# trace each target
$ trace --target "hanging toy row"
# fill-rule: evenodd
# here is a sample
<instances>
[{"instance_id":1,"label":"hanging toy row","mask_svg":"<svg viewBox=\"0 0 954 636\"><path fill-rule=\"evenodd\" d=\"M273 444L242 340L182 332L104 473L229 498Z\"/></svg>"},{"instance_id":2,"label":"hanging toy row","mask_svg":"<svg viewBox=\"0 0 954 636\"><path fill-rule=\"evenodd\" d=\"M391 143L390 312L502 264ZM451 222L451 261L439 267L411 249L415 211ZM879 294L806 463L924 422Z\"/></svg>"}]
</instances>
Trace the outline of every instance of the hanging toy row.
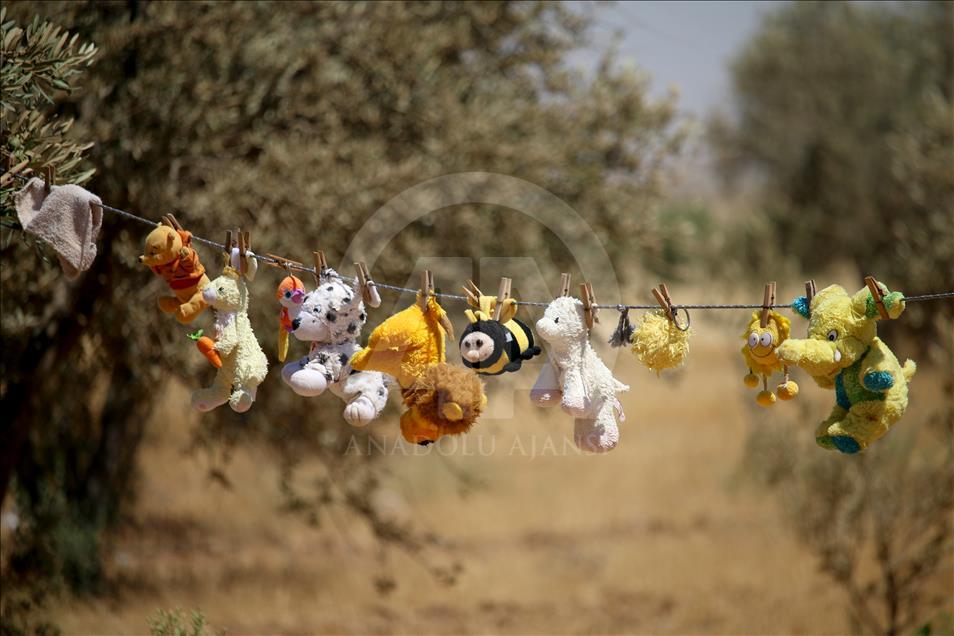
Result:
<instances>
[{"instance_id":1,"label":"hanging toy row","mask_svg":"<svg viewBox=\"0 0 954 636\"><path fill-rule=\"evenodd\" d=\"M308 344L308 354L283 366L281 377L297 395L316 398L328 390L345 403L343 417L352 426L364 426L379 416L387 404L389 388L397 384L406 409L401 417L401 434L409 443L430 444L444 436L469 431L486 407L487 399L479 376L491 377L519 371L524 362L542 354L530 327L516 318L519 303L510 295L511 279L502 279L497 296L484 295L470 280L464 289L469 307L464 311L468 324L458 341L463 367L446 363L446 337L454 332L434 293L432 273L425 271L415 303L377 325L364 348L359 344L368 306L379 307L381 299L364 263L356 264L358 275L353 285L328 266L322 252L315 252L316 287L310 291L290 270L291 261L268 255L288 273L275 291L279 306L278 359L284 363L289 349L289 336ZM789 376L789 365L803 368L820 387L835 390L836 403L829 417L816 428L818 445L850 454L860 452L882 436L902 417L908 403L907 387L917 367L910 359L902 365L876 333L876 321L897 318L905 308L904 296L867 277L866 287L851 296L836 284L815 294L813 282L791 307L808 321L808 338L792 339L790 320L775 310L775 283L766 284L761 309L754 311L743 332L747 387L760 389L755 402L764 407L798 396L799 386ZM219 276L210 282L187 231L170 214L147 236L141 261L166 282L174 295L159 297L159 308L187 325L209 306L214 314L212 338L200 329L189 336L217 371L212 386L193 392L192 404L198 411L209 411L227 402L237 413L249 410L269 365L248 319L249 286L259 266L250 249L248 233L237 232L236 248L227 232L225 266ZM619 441L619 424L625 417L616 394L630 389L614 377L589 342L590 331L599 318L591 285L580 285L581 299L569 297L569 274L562 275L560 295L549 304L536 324L537 335L549 344L549 353L529 396L540 407L559 406L574 419L574 440L582 450L599 453L614 449ZM628 346L643 365L657 373L682 366L688 357L690 332L688 312L681 321L665 283L651 290L661 309L644 313L634 327L624 306L610 342L614 347ZM769 378L779 371L784 376L774 393L768 389Z\"/></svg>"}]
</instances>

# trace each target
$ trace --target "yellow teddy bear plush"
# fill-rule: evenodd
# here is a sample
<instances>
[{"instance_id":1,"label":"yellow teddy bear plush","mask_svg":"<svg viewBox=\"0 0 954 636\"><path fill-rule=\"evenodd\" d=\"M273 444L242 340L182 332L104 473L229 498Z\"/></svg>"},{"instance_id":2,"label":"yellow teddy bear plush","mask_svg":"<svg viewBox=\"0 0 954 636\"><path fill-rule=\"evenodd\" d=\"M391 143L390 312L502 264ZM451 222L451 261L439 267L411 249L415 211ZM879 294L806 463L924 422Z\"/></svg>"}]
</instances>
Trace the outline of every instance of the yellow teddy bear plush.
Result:
<instances>
[{"instance_id":1,"label":"yellow teddy bear plush","mask_svg":"<svg viewBox=\"0 0 954 636\"><path fill-rule=\"evenodd\" d=\"M777 358L776 349L790 336L790 321L784 316L774 311L768 311L764 327L762 326L761 311L756 310L741 337L747 341L741 351L750 372L744 378L745 385L751 388L758 388L760 376L763 389L756 397L756 403L767 408L776 402L776 397L768 388L768 378L775 372L780 371L784 372L784 382L777 387L778 397L783 400L793 399L798 394L798 385L788 377L787 367Z\"/></svg>"},{"instance_id":2,"label":"yellow teddy bear plush","mask_svg":"<svg viewBox=\"0 0 954 636\"><path fill-rule=\"evenodd\" d=\"M816 441L821 446L850 454L859 452L884 435L902 416L908 404L908 384L917 370L915 363L909 359L902 366L891 350L876 336L876 322L880 316L877 303L867 287L850 296L841 286L831 285L815 295L810 304L804 296L792 303L795 310L809 319L809 337L805 339L788 339L779 346L776 356L785 364L798 365L810 374L821 388L835 389L836 403L829 417L819 425L816 431ZM883 296L881 300L890 318L897 318L905 308L904 296L899 292L888 293L888 289L879 283Z\"/></svg>"}]
</instances>

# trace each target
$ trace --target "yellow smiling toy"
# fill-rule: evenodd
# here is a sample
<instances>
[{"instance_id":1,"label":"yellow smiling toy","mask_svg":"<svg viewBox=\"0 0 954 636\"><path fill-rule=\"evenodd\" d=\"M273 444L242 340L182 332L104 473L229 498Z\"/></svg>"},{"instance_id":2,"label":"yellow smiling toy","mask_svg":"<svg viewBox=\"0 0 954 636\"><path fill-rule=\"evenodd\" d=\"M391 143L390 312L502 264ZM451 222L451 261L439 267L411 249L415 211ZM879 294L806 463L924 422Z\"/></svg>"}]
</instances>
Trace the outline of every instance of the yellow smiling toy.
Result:
<instances>
[{"instance_id":1,"label":"yellow smiling toy","mask_svg":"<svg viewBox=\"0 0 954 636\"><path fill-rule=\"evenodd\" d=\"M747 341L741 351L750 372L744 378L744 383L751 388L758 388L760 375L763 389L756 397L756 403L767 408L776 402L776 397L768 388L768 379L775 371L783 371L785 380L777 387L777 396L783 400L790 400L798 394L798 385L788 377L788 369L778 358L776 351L780 344L788 338L790 333L790 323L788 319L775 311L768 311L764 326L762 326L761 311L753 312L752 318L741 337Z\"/></svg>"}]
</instances>

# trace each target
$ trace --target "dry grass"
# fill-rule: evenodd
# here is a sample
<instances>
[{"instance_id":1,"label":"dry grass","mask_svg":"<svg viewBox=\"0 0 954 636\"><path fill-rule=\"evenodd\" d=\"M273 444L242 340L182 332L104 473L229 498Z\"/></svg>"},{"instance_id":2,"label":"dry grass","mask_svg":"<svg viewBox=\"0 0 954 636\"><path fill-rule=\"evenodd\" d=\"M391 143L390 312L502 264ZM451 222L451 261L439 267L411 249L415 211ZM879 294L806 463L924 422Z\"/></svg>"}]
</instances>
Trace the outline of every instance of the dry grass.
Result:
<instances>
[{"instance_id":1,"label":"dry grass","mask_svg":"<svg viewBox=\"0 0 954 636\"><path fill-rule=\"evenodd\" d=\"M458 558L465 567L455 586L443 586L407 555L393 552L384 562L366 528L339 510L318 530L278 512L277 465L258 448L241 448L227 468L232 490L207 480L207 458L182 455L194 419L179 419L184 388L169 397L166 429L155 426L143 457L144 482L137 515L142 528L119 535L109 559L113 572L130 583L120 598L106 601L73 601L56 609L66 634L137 634L146 631L146 619L159 607L201 608L211 623L230 634L371 633L511 633L842 634L848 631L843 593L816 571L814 558L792 539L768 490L733 487L754 397L741 383L743 370L736 339L726 337L726 329L702 326L693 337L688 368L671 378L658 379L624 353L615 368L634 388L623 400L627 415L621 448L605 456L527 456L535 438L538 454L550 435L558 448L573 424L559 413L538 412L519 391L512 401L505 386L490 396L493 410L468 439L471 455L393 455L382 459L389 473L381 505L397 518L413 517L447 539L435 558ZM482 481L485 486L463 497L450 468ZM822 412L831 397L804 382L801 399L816 401ZM390 595L377 594L373 581L382 571L399 583ZM397 434L396 421L381 421L375 430L393 442ZM533 366L515 379L518 391L528 389L535 375ZM477 434L484 434L482 450L495 449L490 457L478 454ZM284 390L276 376L262 390ZM511 451L517 438L526 454ZM601 325L600 338L613 327Z\"/></svg>"}]
</instances>

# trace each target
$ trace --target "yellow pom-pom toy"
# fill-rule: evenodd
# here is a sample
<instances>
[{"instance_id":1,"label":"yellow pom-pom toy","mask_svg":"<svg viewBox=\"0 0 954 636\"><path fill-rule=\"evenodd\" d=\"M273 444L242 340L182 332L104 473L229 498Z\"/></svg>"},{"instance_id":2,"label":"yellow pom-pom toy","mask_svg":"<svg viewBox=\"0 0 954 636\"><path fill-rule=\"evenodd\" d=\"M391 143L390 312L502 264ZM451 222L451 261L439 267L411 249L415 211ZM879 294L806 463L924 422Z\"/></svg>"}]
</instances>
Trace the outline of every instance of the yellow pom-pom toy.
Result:
<instances>
[{"instance_id":1,"label":"yellow pom-pom toy","mask_svg":"<svg viewBox=\"0 0 954 636\"><path fill-rule=\"evenodd\" d=\"M631 338L631 349L643 365L659 374L662 370L679 367L685 362L689 352L689 340L691 332L688 327L683 331L674 321L670 320L662 310L654 310L644 314L639 321Z\"/></svg>"},{"instance_id":2,"label":"yellow pom-pom toy","mask_svg":"<svg viewBox=\"0 0 954 636\"><path fill-rule=\"evenodd\" d=\"M776 395L768 390L768 378L774 373L781 370L784 374L784 382L777 387L778 399L789 400L798 394L798 386L793 380L789 379L787 367L779 360L776 354L777 347L790 336L790 321L779 313L769 310L765 312L765 320L762 319L762 310L755 310L742 336L746 342L741 351L750 372L742 380L748 388L758 388L761 376L762 391L756 396L756 402L763 407L772 406L776 401Z\"/></svg>"}]
</instances>

